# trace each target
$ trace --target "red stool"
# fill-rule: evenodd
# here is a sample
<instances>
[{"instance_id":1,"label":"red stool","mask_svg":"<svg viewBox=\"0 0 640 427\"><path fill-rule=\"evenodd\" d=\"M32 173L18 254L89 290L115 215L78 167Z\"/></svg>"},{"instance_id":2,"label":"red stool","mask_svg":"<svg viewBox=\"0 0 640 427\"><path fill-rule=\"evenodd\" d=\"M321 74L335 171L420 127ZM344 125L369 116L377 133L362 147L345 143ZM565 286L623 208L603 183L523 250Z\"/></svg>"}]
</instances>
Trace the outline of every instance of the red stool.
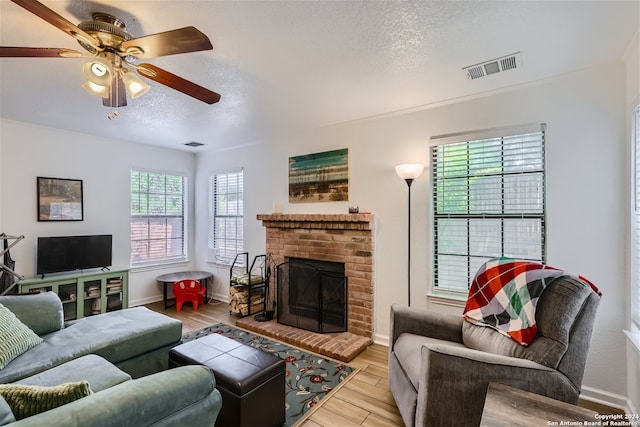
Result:
<instances>
[{"instance_id":1,"label":"red stool","mask_svg":"<svg viewBox=\"0 0 640 427\"><path fill-rule=\"evenodd\" d=\"M198 305L204 303L206 288L202 287L198 280L186 279L174 283L173 287L173 291L176 301L176 310L180 313L184 302L191 302L195 310L198 311Z\"/></svg>"}]
</instances>

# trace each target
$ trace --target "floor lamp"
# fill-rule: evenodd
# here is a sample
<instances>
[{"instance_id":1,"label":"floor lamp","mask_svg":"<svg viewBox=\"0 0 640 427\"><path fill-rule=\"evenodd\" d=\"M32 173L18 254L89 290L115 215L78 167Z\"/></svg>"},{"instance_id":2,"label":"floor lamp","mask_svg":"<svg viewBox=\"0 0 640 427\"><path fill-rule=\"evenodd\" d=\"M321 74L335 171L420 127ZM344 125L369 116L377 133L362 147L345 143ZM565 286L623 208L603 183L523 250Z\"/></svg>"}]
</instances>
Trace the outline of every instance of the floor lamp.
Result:
<instances>
[{"instance_id":1,"label":"floor lamp","mask_svg":"<svg viewBox=\"0 0 640 427\"><path fill-rule=\"evenodd\" d=\"M408 283L408 306L410 306L410 301L411 287L410 283L411 265L410 257L411 247L411 186L414 180L422 174L424 168L424 164L403 164L395 167L397 173L400 178L404 179L408 186L408 236L407 265L408 275L407 279Z\"/></svg>"}]
</instances>

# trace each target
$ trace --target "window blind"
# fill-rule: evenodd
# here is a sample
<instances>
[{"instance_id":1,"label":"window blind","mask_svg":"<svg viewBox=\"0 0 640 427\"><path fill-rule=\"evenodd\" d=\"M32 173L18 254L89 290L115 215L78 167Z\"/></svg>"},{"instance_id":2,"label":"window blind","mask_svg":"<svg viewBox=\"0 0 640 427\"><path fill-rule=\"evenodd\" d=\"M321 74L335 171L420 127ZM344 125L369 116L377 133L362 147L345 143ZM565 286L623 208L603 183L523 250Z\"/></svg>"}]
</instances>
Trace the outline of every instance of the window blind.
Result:
<instances>
[{"instance_id":1,"label":"window blind","mask_svg":"<svg viewBox=\"0 0 640 427\"><path fill-rule=\"evenodd\" d=\"M179 175L132 170L130 184L131 212L130 221L130 235L131 251L130 258L132 266L151 264L162 262L182 260L186 259L185 246L185 196L186 177Z\"/></svg>"},{"instance_id":2,"label":"window blind","mask_svg":"<svg viewBox=\"0 0 640 427\"><path fill-rule=\"evenodd\" d=\"M466 293L477 269L485 262L493 257L506 256L545 262L545 175L544 126L538 126L537 132L519 133L522 129L503 130L502 136L493 136L487 131L470 135L459 135L431 138L431 175L433 256L433 290Z\"/></svg>"},{"instance_id":3,"label":"window blind","mask_svg":"<svg viewBox=\"0 0 640 427\"><path fill-rule=\"evenodd\" d=\"M632 186L631 227L632 231L631 236L631 284L630 288L631 294L631 319L636 331L640 330L640 105L632 112L632 150L633 154L632 177Z\"/></svg>"},{"instance_id":4,"label":"window blind","mask_svg":"<svg viewBox=\"0 0 640 427\"><path fill-rule=\"evenodd\" d=\"M209 198L210 202L209 215L210 219L209 232L209 249L213 256L208 257L212 261L231 264L236 254L243 251L244 239L243 221L244 207L243 203L244 189L243 170L237 172L214 174L210 176L209 187Z\"/></svg>"}]
</instances>

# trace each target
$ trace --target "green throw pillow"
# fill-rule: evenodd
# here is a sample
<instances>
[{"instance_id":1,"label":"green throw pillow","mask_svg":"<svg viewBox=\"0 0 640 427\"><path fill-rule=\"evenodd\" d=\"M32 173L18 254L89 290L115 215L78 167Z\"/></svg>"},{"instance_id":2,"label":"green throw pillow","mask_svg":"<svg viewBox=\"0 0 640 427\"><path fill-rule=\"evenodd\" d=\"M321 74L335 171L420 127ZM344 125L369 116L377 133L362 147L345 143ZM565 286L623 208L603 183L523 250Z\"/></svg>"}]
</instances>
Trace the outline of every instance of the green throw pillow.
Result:
<instances>
[{"instance_id":1,"label":"green throw pillow","mask_svg":"<svg viewBox=\"0 0 640 427\"><path fill-rule=\"evenodd\" d=\"M43 340L17 318L11 311L0 303L0 369L4 369L7 364L31 348L41 343Z\"/></svg>"},{"instance_id":2,"label":"green throw pillow","mask_svg":"<svg viewBox=\"0 0 640 427\"><path fill-rule=\"evenodd\" d=\"M82 381L80 382L71 382L51 387L15 384L0 384L0 394L9 405L16 419L18 420L47 411L92 394L88 381Z\"/></svg>"}]
</instances>

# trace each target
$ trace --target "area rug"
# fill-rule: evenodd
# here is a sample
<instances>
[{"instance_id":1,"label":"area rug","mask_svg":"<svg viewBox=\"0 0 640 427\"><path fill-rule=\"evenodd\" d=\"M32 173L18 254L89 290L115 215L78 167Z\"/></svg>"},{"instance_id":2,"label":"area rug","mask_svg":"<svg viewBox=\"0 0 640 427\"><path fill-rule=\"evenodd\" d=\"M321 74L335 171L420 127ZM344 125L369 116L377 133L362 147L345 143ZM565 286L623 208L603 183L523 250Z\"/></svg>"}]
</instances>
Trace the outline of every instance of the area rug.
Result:
<instances>
[{"instance_id":1,"label":"area rug","mask_svg":"<svg viewBox=\"0 0 640 427\"><path fill-rule=\"evenodd\" d=\"M310 353L260 335L225 324L220 323L206 328L184 334L182 341L187 342L214 333L218 333L247 345L275 354L286 362L285 381L285 411L286 415L284 427L292 426L300 420L324 398L335 389L351 375L352 376L358 370L347 365L316 354Z\"/></svg>"}]
</instances>

